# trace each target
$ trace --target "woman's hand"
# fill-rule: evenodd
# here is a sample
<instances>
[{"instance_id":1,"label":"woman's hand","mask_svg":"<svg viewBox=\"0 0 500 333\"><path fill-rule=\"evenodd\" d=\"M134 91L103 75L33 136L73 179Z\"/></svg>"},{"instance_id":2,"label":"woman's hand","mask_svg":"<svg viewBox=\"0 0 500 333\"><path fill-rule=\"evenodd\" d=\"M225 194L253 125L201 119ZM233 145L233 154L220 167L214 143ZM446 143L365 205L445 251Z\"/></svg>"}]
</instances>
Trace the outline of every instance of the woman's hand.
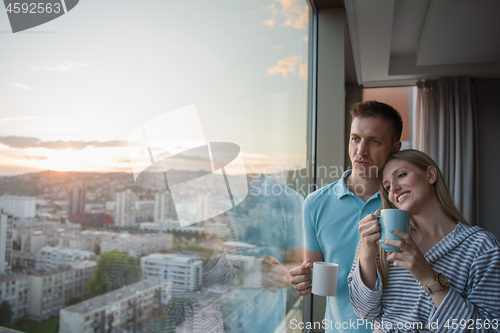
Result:
<instances>
[{"instance_id":1,"label":"woman's hand","mask_svg":"<svg viewBox=\"0 0 500 333\"><path fill-rule=\"evenodd\" d=\"M408 270L415 279L424 285L430 284L434 281L436 273L435 271L425 258L424 256L409 234L403 232L398 230L395 230L391 233L405 240L405 242L395 240L387 239L382 243L400 248L404 252L400 253L394 252L388 256L388 260L393 262L393 266L402 267Z\"/></svg>"},{"instance_id":2,"label":"woman's hand","mask_svg":"<svg viewBox=\"0 0 500 333\"><path fill-rule=\"evenodd\" d=\"M378 210L373 214L369 214L359 222L358 230L360 234L360 238L362 243L362 248L361 257L367 258L375 260L379 248L377 242L381 237L379 222L376 216L380 216L380 211Z\"/></svg>"},{"instance_id":3,"label":"woman's hand","mask_svg":"<svg viewBox=\"0 0 500 333\"><path fill-rule=\"evenodd\" d=\"M378 209L374 214L369 214L359 222L358 230L360 234L360 238L362 246L359 263L360 271L360 275L363 282L368 288L373 288L376 282L376 258L379 247L377 243L381 236L379 224L378 220L376 216L381 214Z\"/></svg>"}]
</instances>

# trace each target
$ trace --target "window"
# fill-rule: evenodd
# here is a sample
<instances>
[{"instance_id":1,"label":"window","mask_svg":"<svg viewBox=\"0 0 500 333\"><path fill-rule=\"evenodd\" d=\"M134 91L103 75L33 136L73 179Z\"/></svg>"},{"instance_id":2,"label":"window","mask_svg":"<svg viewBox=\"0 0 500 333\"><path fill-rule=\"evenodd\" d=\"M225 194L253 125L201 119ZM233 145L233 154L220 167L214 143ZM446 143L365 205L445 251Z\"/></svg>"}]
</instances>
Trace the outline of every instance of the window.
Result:
<instances>
[{"instance_id":1,"label":"window","mask_svg":"<svg viewBox=\"0 0 500 333\"><path fill-rule=\"evenodd\" d=\"M265 0L245 1L223 0L216 3L199 0L191 3L156 1L148 3L119 1L120 15L107 15L115 8L109 3L93 10L91 17L81 3L68 13L68 20L54 20L48 30L62 32L54 35L50 46L34 60L15 54L3 54L5 76L0 77L0 82L11 89L0 102L0 109L21 111L4 116L18 122L9 126L13 136L37 139L37 147L20 148L12 144L4 152L19 173L42 170L69 171L85 171L86 193L85 202L105 206L114 201L114 209L99 208L104 216L109 214L114 229L140 236L123 238L129 254L136 257L162 253L173 253L181 271L171 271L185 292L186 301L217 305L221 298L225 299L220 315L226 332L273 331L282 324L292 308L300 307L302 299L290 289L272 290L263 284L262 257L271 256L288 265L300 263L303 243L301 209L304 198L309 192L308 156L309 118L308 87L309 79L309 9L306 0L286 2ZM187 187L173 195L174 189L142 188L133 182L127 143L132 130L160 116L191 107L190 126L183 128L181 116L174 119L179 132L196 130L193 137L150 150L158 160L177 152L182 153L195 141L209 157L181 154L164 161L174 177L199 180L203 186L195 190ZM69 200L74 183L56 182L44 186L43 198L52 202ZM146 236L144 223L151 222L154 236L164 235L157 230L164 226L159 221L168 223L168 240L145 242L143 251L138 241ZM27 33L26 54L35 53L41 36ZM122 237L99 242L101 251L121 242ZM179 222L182 216L191 218L191 226L181 228ZM167 271L159 264L157 276L168 277ZM54 147L46 142L68 143L68 148ZM8 42L4 47L16 50L19 42ZM246 308L246 318L239 316L236 309ZM213 157L219 146L228 151ZM147 208L145 201L155 201L153 209ZM52 290L48 284L43 295L48 296ZM143 219L156 214L155 221ZM104 230L104 223L94 228ZM128 172L122 178L118 172Z\"/></svg>"}]
</instances>

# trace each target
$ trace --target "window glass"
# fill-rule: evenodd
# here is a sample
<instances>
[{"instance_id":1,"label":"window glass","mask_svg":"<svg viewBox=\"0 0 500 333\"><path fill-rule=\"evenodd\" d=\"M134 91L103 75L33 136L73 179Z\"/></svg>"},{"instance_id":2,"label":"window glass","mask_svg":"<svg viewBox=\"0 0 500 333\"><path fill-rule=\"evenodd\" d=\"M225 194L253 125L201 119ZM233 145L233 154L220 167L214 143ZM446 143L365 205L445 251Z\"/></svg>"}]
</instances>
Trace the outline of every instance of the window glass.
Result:
<instances>
[{"instance_id":1,"label":"window glass","mask_svg":"<svg viewBox=\"0 0 500 333\"><path fill-rule=\"evenodd\" d=\"M100 331L123 331L132 326L143 332L173 332L177 329L236 332L270 332L287 327L291 319L301 320L301 299L287 283L286 272L303 261L302 202L309 191L307 159L309 11L306 0L137 1L65 1L64 14L42 25L14 33L8 15L0 16L2 47L0 69L0 192L3 204L14 214L14 239L21 249L14 251L17 267L30 274L43 268L49 282L62 266L72 266L74 271L90 268L91 275L82 277L82 286L66 291L59 328L65 330L65 312L88 320L91 310L105 306ZM144 297L150 290L155 297Z\"/></svg>"}]
</instances>

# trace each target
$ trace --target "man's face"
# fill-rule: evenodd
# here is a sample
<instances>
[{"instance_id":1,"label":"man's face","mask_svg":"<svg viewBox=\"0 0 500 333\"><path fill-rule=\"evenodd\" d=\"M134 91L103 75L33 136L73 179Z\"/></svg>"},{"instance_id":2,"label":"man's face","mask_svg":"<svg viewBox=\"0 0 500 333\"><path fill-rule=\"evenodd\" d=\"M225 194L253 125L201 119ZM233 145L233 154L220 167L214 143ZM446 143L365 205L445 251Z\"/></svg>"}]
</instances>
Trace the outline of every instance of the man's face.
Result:
<instances>
[{"instance_id":1,"label":"man's face","mask_svg":"<svg viewBox=\"0 0 500 333\"><path fill-rule=\"evenodd\" d=\"M400 141L393 144L391 138L393 131L388 121L382 119L371 117L355 117L351 125L351 130L349 146L349 154L353 167L353 171L358 177L368 179L376 179L379 171L382 167L390 154L400 149L401 143Z\"/></svg>"}]
</instances>

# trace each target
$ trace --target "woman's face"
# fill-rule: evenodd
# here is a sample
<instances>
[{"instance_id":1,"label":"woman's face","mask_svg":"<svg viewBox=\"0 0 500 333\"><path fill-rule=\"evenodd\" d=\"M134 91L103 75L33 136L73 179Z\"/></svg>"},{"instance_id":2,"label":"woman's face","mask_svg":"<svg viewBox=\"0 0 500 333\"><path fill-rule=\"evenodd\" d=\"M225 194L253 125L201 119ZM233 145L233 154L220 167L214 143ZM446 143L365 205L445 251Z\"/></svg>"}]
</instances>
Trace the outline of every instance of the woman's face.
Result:
<instances>
[{"instance_id":1,"label":"woman's face","mask_svg":"<svg viewBox=\"0 0 500 333\"><path fill-rule=\"evenodd\" d=\"M430 166L426 171L419 170L419 168L408 162L400 160L391 160L385 167L383 175L383 186L388 192L388 199L399 209L409 210L412 215L416 215L428 202L434 198L434 192L433 185L436 179L435 168Z\"/></svg>"}]
</instances>

